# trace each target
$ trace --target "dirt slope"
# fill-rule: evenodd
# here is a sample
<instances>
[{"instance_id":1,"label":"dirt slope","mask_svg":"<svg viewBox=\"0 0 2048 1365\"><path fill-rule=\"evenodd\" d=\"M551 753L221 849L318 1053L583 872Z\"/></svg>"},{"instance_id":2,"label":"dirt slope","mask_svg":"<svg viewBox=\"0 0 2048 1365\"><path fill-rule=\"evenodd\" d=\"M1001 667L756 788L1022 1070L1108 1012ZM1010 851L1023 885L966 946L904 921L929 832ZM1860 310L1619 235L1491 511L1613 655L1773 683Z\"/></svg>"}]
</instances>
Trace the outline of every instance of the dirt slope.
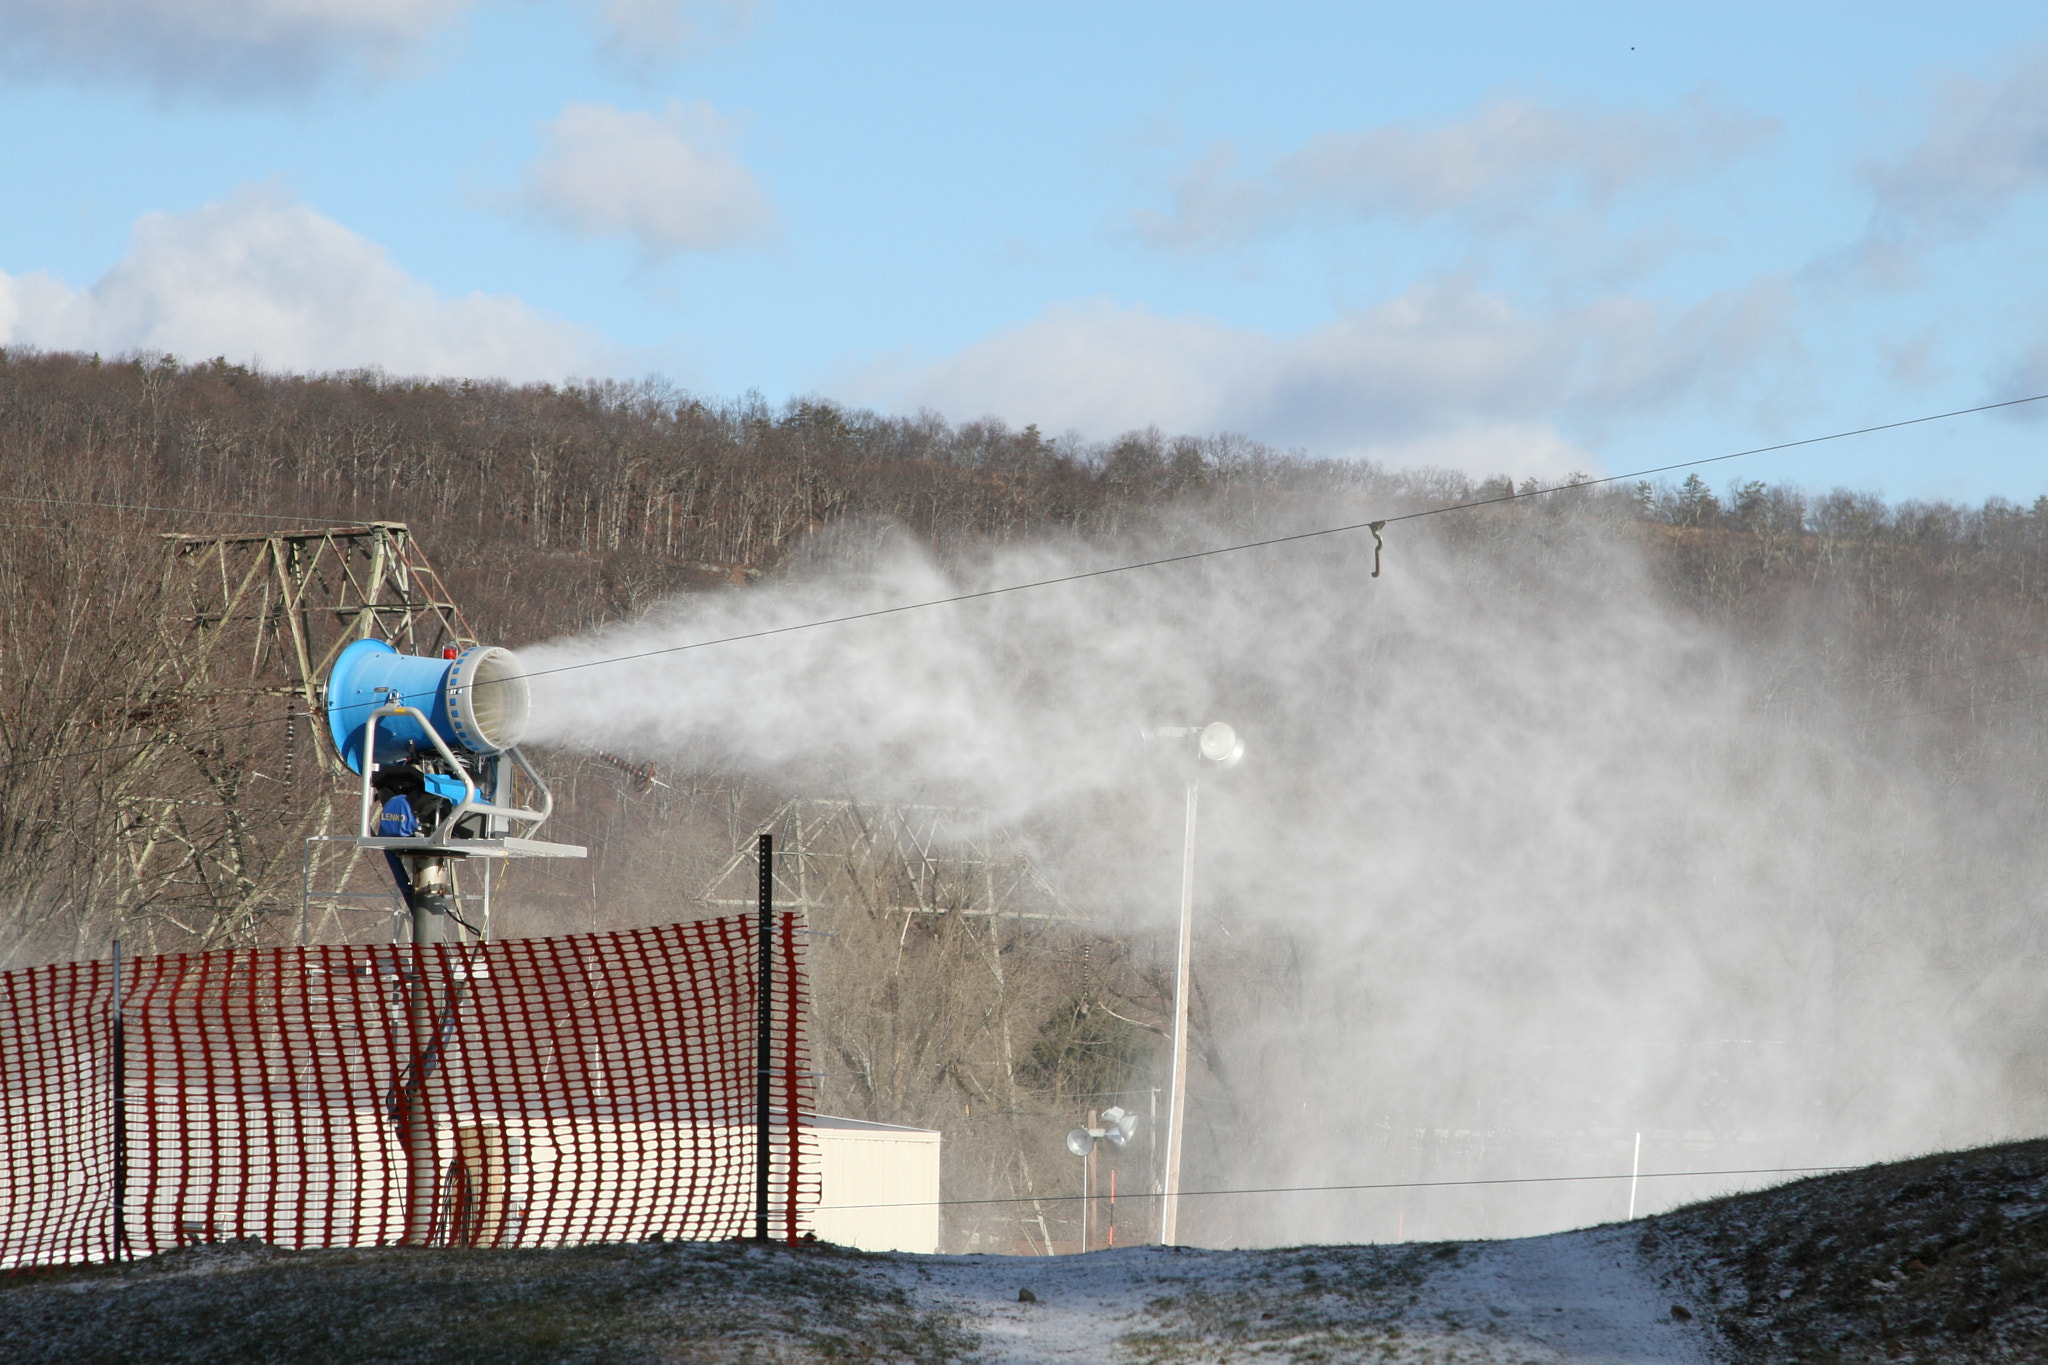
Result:
<instances>
[{"instance_id":1,"label":"dirt slope","mask_svg":"<svg viewBox=\"0 0 2048 1365\"><path fill-rule=\"evenodd\" d=\"M2048 1361L2048 1142L2038 1140L1933 1156L1813 1179L1641 1221L1640 1246L1676 1287L1680 1285L1741 1361Z\"/></svg>"}]
</instances>

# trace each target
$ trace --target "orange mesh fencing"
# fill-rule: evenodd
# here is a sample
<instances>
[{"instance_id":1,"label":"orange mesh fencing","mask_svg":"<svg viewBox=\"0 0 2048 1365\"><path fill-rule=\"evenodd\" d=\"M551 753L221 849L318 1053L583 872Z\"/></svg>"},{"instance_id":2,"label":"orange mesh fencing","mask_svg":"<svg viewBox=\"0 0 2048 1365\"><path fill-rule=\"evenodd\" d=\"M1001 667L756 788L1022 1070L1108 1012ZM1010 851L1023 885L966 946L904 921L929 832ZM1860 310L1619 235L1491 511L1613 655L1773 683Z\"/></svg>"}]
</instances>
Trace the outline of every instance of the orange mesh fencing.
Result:
<instances>
[{"instance_id":1,"label":"orange mesh fencing","mask_svg":"<svg viewBox=\"0 0 2048 1365\"><path fill-rule=\"evenodd\" d=\"M72 963L0 974L0 1270L99 1261L195 1242L248 1237L292 1248L386 1245L549 1246L602 1241L723 1239L755 1232L756 921L748 915L650 929L460 946L377 945L238 950L144 958L122 965L120 1027L116 1028L111 963ZM780 915L775 956L771 1236L797 1238L816 1202L815 1162L804 1159L804 985L796 919Z\"/></svg>"}]
</instances>

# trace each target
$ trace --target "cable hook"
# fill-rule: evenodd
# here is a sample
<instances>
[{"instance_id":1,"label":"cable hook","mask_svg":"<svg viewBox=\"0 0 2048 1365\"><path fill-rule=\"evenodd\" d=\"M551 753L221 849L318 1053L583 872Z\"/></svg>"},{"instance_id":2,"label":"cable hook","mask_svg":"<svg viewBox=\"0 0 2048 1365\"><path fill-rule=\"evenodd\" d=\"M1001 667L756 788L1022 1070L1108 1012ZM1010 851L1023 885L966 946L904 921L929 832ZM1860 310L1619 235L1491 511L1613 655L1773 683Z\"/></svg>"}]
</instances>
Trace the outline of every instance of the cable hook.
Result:
<instances>
[{"instance_id":1,"label":"cable hook","mask_svg":"<svg viewBox=\"0 0 2048 1365\"><path fill-rule=\"evenodd\" d=\"M1379 533L1386 524L1385 520L1370 522L1367 527L1373 535L1375 544L1374 567L1370 576L1376 579L1381 575L1381 552L1383 548L1383 541Z\"/></svg>"}]
</instances>

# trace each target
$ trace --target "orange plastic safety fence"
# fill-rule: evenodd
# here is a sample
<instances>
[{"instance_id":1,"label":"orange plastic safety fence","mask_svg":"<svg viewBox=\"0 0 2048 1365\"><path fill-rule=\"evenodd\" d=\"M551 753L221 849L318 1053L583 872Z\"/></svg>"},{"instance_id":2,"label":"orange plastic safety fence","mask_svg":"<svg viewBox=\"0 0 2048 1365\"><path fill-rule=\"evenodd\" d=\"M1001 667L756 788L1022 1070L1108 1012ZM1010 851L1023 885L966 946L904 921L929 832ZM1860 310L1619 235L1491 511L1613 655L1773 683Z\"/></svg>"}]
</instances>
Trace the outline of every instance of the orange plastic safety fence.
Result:
<instances>
[{"instance_id":1,"label":"orange plastic safety fence","mask_svg":"<svg viewBox=\"0 0 2048 1365\"><path fill-rule=\"evenodd\" d=\"M0 1270L96 1261L202 1241L250 1237L292 1248L383 1245L543 1246L656 1238L717 1239L753 1233L756 927L750 915L648 929L462 946L342 946L231 951L137 959L121 968L122 1026L117 1046L109 963L75 963L0 974ZM778 1195L776 1234L797 1237L816 1198L814 1161L805 1160L801 1122L806 1084L800 935L793 915L778 923L772 1183Z\"/></svg>"}]
</instances>

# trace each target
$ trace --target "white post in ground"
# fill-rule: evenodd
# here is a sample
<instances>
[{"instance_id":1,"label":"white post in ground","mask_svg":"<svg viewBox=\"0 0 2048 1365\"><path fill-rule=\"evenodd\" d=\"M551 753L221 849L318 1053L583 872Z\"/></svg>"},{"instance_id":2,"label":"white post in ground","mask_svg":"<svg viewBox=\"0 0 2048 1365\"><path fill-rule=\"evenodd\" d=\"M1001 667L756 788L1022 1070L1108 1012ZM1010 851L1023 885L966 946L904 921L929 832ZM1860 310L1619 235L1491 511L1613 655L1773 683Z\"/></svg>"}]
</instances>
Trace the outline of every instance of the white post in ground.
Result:
<instances>
[{"instance_id":1,"label":"white post in ground","mask_svg":"<svg viewBox=\"0 0 2048 1365\"><path fill-rule=\"evenodd\" d=\"M1197 810L1198 780L1191 777L1187 783L1184 852L1175 991L1175 1018L1172 1036L1171 1083L1161 1221L1161 1244L1175 1246L1177 1234L1177 1206L1180 1178L1186 1082L1192 916L1192 890Z\"/></svg>"},{"instance_id":2,"label":"white post in ground","mask_svg":"<svg viewBox=\"0 0 2048 1365\"><path fill-rule=\"evenodd\" d=\"M1637 1131L1634 1136L1634 1150L1629 1197L1628 1218L1631 1222L1635 1216L1638 1183L1640 1168L1641 1132Z\"/></svg>"},{"instance_id":3,"label":"white post in ground","mask_svg":"<svg viewBox=\"0 0 2048 1365\"><path fill-rule=\"evenodd\" d=\"M1092 1140L1083 1161L1083 1183L1081 1237L1080 1251L1085 1254L1090 1248L1091 1234L1091 1213L1093 1194L1093 1173L1095 1157L1094 1144ZM1089 1110L1087 1124L1091 1137L1098 1129L1098 1114L1093 1110Z\"/></svg>"}]
</instances>

